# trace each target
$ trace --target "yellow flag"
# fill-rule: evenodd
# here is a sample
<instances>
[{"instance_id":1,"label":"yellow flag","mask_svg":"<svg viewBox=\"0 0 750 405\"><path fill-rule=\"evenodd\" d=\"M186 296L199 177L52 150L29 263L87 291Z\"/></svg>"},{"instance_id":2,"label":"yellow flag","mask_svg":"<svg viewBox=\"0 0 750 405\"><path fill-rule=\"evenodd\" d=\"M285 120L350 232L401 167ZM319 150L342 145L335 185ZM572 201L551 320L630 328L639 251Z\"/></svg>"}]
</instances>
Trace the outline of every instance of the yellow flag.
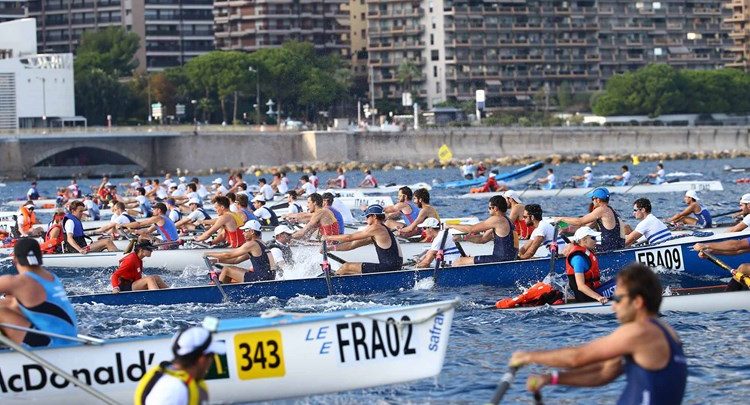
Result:
<instances>
[{"instance_id":1,"label":"yellow flag","mask_svg":"<svg viewBox=\"0 0 750 405\"><path fill-rule=\"evenodd\" d=\"M640 163L639 159L637 155L631 155L632 160L632 164L635 166L639 165Z\"/></svg>"},{"instance_id":2,"label":"yellow flag","mask_svg":"<svg viewBox=\"0 0 750 405\"><path fill-rule=\"evenodd\" d=\"M449 147L445 144L443 144L440 148L438 152L438 156L440 161L440 163L444 164L449 162L452 158L453 156L452 152Z\"/></svg>"}]
</instances>

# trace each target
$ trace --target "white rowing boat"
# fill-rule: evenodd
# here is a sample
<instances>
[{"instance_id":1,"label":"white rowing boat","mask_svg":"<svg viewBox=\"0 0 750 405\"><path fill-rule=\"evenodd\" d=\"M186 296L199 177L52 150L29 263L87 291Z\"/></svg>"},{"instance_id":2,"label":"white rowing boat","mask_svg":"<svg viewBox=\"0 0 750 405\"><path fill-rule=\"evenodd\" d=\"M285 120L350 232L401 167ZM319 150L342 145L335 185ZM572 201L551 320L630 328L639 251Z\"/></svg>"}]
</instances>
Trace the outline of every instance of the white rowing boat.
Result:
<instances>
[{"instance_id":1,"label":"white rowing boat","mask_svg":"<svg viewBox=\"0 0 750 405\"><path fill-rule=\"evenodd\" d=\"M407 185L399 184L400 185L393 185L364 188L327 189L324 192L322 187L318 193L329 192L337 196L337 198L342 197L360 197L368 195L387 194L396 194L399 189ZM422 182L409 185L407 186L413 191L422 188L427 189L428 191L432 189L432 185Z\"/></svg>"},{"instance_id":2,"label":"white rowing boat","mask_svg":"<svg viewBox=\"0 0 750 405\"><path fill-rule=\"evenodd\" d=\"M611 194L626 194L635 195L655 193L660 193L683 192L690 190L701 191L722 191L723 187L720 181L679 181L681 182L665 183L660 185L646 184L640 184L632 186L606 186ZM595 188L568 188L547 190L527 189L528 190L518 189L522 197L532 198L539 197L567 197L584 196ZM502 195L502 192L491 192L489 193L469 193L461 195L459 198L470 199L488 199L496 195Z\"/></svg>"},{"instance_id":3,"label":"white rowing boat","mask_svg":"<svg viewBox=\"0 0 750 405\"><path fill-rule=\"evenodd\" d=\"M215 355L214 364L206 377L211 403L229 403L274 400L337 392L412 381L436 376L442 370L457 300L411 306L339 311L330 313L286 314L269 318L246 318L221 320L213 339L226 342L226 355ZM53 349L36 349L31 351L94 388L119 403L131 403L139 380L147 370L161 362L171 360L171 336L164 336L112 339L100 345L88 346L79 345ZM15 351L0 352L0 400L4 405L29 403L33 401L48 404L87 404L96 402L93 397Z\"/></svg>"},{"instance_id":4,"label":"white rowing boat","mask_svg":"<svg viewBox=\"0 0 750 405\"><path fill-rule=\"evenodd\" d=\"M719 312L737 310L741 310L750 311L750 291L739 291L737 292L722 292L664 296L662 302L660 311L709 312ZM539 307L521 307L503 310L505 311L524 311L541 310L547 308L551 308L558 311L568 312L598 314L608 314L613 312L611 302L603 305L597 302L577 303Z\"/></svg>"}]
</instances>

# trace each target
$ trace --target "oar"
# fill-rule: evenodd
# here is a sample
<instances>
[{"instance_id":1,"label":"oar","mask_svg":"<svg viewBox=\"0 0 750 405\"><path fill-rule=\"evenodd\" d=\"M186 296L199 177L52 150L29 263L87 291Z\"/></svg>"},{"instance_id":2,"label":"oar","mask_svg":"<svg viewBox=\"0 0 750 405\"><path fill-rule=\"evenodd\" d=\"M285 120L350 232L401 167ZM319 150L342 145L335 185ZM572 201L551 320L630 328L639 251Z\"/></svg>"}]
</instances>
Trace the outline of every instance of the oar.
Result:
<instances>
[{"instance_id":1,"label":"oar","mask_svg":"<svg viewBox=\"0 0 750 405\"><path fill-rule=\"evenodd\" d=\"M746 286L750 288L750 278L740 273L739 273L724 262L713 255L713 254L704 251L700 253L702 253L707 259L721 268L730 272L733 277L735 281ZM739 277L736 275L739 274Z\"/></svg>"},{"instance_id":2,"label":"oar","mask_svg":"<svg viewBox=\"0 0 750 405\"><path fill-rule=\"evenodd\" d=\"M439 249L436 253L435 261L435 265L433 273L433 280L436 284L437 282L438 271L441 265L444 261L444 249L449 233L449 229L443 228L443 233L440 244Z\"/></svg>"},{"instance_id":3,"label":"oar","mask_svg":"<svg viewBox=\"0 0 750 405\"><path fill-rule=\"evenodd\" d=\"M639 180L632 185L625 191L621 194L623 195L626 194L636 186L644 183L644 180L648 179L648 175L641 177Z\"/></svg>"},{"instance_id":4,"label":"oar","mask_svg":"<svg viewBox=\"0 0 750 405\"><path fill-rule=\"evenodd\" d=\"M488 404L496 405L499 404L502 399L512 383L519 368L520 367L511 367L502 377L500 381L492 398Z\"/></svg>"},{"instance_id":5,"label":"oar","mask_svg":"<svg viewBox=\"0 0 750 405\"><path fill-rule=\"evenodd\" d=\"M327 242L324 240L322 243L322 263L320 264L325 276L328 292L328 296L333 295L333 290L331 281L330 266L328 259L328 255Z\"/></svg>"},{"instance_id":6,"label":"oar","mask_svg":"<svg viewBox=\"0 0 750 405\"><path fill-rule=\"evenodd\" d=\"M327 256L331 259L332 259L337 262L341 264L347 263L345 262L347 261L341 258L341 257L329 252L328 251Z\"/></svg>"},{"instance_id":7,"label":"oar","mask_svg":"<svg viewBox=\"0 0 750 405\"><path fill-rule=\"evenodd\" d=\"M554 196L555 197L557 197L570 183L572 180L574 183L572 184L575 184L575 182L571 179L567 181L563 184L563 185Z\"/></svg>"},{"instance_id":8,"label":"oar","mask_svg":"<svg viewBox=\"0 0 750 405\"><path fill-rule=\"evenodd\" d=\"M79 343L91 345L100 345L106 342L102 339L80 334L74 337L40 330L23 327L22 326L5 323L0 323L0 327L4 328L17 330L38 335L40 335L60 339L72 341Z\"/></svg>"},{"instance_id":9,"label":"oar","mask_svg":"<svg viewBox=\"0 0 750 405\"><path fill-rule=\"evenodd\" d=\"M523 197L523 196L527 190L528 191L530 187L537 183L534 181L528 182L524 190L520 193L519 198Z\"/></svg>"},{"instance_id":10,"label":"oar","mask_svg":"<svg viewBox=\"0 0 750 405\"><path fill-rule=\"evenodd\" d=\"M285 202L273 206L268 208L271 210L281 209L289 207L290 203L289 202Z\"/></svg>"},{"instance_id":11,"label":"oar","mask_svg":"<svg viewBox=\"0 0 750 405\"><path fill-rule=\"evenodd\" d=\"M203 259L209 271L209 274L214 283L219 290L223 298L223 302L228 302L230 301L224 290L218 277L213 270L213 265L208 257L204 255Z\"/></svg>"},{"instance_id":12,"label":"oar","mask_svg":"<svg viewBox=\"0 0 750 405\"><path fill-rule=\"evenodd\" d=\"M557 243L557 239L559 232L559 227L555 223L552 242L548 245L548 249L551 257L550 261L549 276L551 280L554 276L555 272L555 262L557 258L558 252Z\"/></svg>"},{"instance_id":13,"label":"oar","mask_svg":"<svg viewBox=\"0 0 750 405\"><path fill-rule=\"evenodd\" d=\"M727 216L739 213L741 213L741 211L739 210L733 210L735 211L731 211L722 213L715 215L712 216L712 219L718 218L720 217Z\"/></svg>"},{"instance_id":14,"label":"oar","mask_svg":"<svg viewBox=\"0 0 750 405\"><path fill-rule=\"evenodd\" d=\"M33 361L58 375L70 383L80 388L89 394L106 404L111 405L116 405L119 403L108 396L94 389L82 381L39 356L9 338L2 333L0 333L0 342Z\"/></svg>"}]
</instances>

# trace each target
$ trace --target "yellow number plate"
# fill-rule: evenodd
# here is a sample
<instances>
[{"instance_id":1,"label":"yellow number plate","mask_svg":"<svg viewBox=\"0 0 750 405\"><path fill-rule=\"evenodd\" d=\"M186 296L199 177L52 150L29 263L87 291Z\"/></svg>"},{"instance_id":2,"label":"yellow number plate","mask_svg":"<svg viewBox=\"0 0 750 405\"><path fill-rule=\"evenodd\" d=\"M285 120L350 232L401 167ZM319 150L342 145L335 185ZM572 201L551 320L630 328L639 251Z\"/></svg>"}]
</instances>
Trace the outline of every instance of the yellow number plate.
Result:
<instances>
[{"instance_id":1,"label":"yellow number plate","mask_svg":"<svg viewBox=\"0 0 750 405\"><path fill-rule=\"evenodd\" d=\"M239 379L246 380L262 378L283 377L285 374L285 368L282 339L280 331L267 331L239 334L234 336L234 345L237 369Z\"/></svg>"}]
</instances>

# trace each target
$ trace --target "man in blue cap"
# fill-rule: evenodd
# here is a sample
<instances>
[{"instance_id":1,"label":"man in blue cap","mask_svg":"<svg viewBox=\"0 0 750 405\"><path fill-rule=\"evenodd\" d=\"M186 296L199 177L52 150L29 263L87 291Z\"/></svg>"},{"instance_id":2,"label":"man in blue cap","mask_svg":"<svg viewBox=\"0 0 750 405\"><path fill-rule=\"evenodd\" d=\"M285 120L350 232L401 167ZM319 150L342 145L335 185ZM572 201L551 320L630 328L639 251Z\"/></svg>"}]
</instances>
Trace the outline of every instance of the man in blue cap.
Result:
<instances>
[{"instance_id":1,"label":"man in blue cap","mask_svg":"<svg viewBox=\"0 0 750 405\"><path fill-rule=\"evenodd\" d=\"M380 263L356 263L348 262L343 264L336 273L340 275L355 274L362 274L395 271L400 269L403 263L403 257L397 241L390 230L385 224L386 215L382 206L374 204L367 207L365 214L367 226L362 230L351 234L323 236L323 240L343 243L333 246L331 250L350 250L373 243Z\"/></svg>"},{"instance_id":2,"label":"man in blue cap","mask_svg":"<svg viewBox=\"0 0 750 405\"><path fill-rule=\"evenodd\" d=\"M595 225L601 233L601 239L600 251L608 251L625 248L624 239L621 230L622 229L620 217L613 208L609 206L610 193L606 187L598 187L587 194L591 199L593 206L592 212L579 218L573 217L557 217L553 219L556 222L562 221L570 225L579 226L590 226Z\"/></svg>"}]
</instances>

